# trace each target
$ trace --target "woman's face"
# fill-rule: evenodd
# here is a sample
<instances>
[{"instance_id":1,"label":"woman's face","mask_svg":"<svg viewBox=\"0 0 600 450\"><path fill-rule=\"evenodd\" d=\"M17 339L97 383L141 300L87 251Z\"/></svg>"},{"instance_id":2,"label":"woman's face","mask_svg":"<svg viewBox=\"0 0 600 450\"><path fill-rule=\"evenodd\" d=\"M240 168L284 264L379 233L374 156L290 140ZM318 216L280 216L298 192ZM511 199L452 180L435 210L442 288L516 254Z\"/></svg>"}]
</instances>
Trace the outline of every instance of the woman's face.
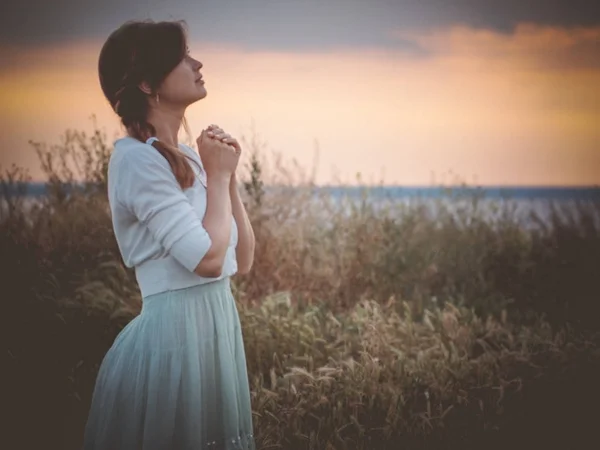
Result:
<instances>
[{"instance_id":1,"label":"woman's face","mask_svg":"<svg viewBox=\"0 0 600 450\"><path fill-rule=\"evenodd\" d=\"M203 66L202 63L191 57L188 51L182 60L166 77L158 89L159 103L167 102L170 105L184 108L204 98L207 94L202 77L199 71Z\"/></svg>"}]
</instances>

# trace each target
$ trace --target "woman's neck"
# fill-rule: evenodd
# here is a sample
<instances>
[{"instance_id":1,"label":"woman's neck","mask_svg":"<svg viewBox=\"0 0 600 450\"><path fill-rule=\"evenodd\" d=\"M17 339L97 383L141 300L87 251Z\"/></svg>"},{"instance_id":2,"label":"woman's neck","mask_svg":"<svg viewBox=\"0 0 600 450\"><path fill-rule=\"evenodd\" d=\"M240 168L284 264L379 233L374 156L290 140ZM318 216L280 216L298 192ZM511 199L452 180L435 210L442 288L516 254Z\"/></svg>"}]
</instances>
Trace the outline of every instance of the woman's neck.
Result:
<instances>
[{"instance_id":1,"label":"woman's neck","mask_svg":"<svg viewBox=\"0 0 600 450\"><path fill-rule=\"evenodd\" d=\"M184 114L184 110L167 109L169 108L161 108L151 109L148 116L148 122L153 125L156 131L156 136L158 139L166 144L178 148L178 135L182 122Z\"/></svg>"}]
</instances>

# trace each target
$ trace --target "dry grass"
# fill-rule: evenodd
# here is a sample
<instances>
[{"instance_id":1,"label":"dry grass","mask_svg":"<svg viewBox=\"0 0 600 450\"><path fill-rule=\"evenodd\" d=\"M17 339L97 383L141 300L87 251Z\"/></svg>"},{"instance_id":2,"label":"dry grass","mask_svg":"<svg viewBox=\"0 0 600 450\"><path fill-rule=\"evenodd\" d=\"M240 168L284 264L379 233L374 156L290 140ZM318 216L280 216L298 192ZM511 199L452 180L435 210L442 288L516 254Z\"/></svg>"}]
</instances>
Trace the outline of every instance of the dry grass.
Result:
<instances>
[{"instance_id":1,"label":"dry grass","mask_svg":"<svg viewBox=\"0 0 600 450\"><path fill-rule=\"evenodd\" d=\"M316 189L300 168L259 152L250 157L244 192L257 237L256 265L250 275L234 279L246 344L259 448L399 448L450 448L507 443L526 430L541 445L543 433L560 423L567 447L577 441L573 427L583 430L590 419L573 400L597 401L588 390L600 373L594 309L600 286L600 251L599 202L577 203L573 214L555 205L550 219L526 230L507 202L495 204L500 219L490 223L483 200L442 198L405 204L391 201L382 207L367 190L360 201L335 198ZM62 145L52 148L34 143L49 179L49 194L34 210L11 192L28 176L17 167L2 173L4 207L0 225L0 266L5 294L8 376L12 414L22 447L78 448L98 365L119 330L140 311L140 297L132 272L123 267L112 232L105 194L106 165L110 152L105 135L68 132ZM64 184L79 178L87 181L81 193L67 195ZM72 173L63 162L78 159L78 173ZM260 147L255 140L245 148Z\"/></svg>"}]
</instances>

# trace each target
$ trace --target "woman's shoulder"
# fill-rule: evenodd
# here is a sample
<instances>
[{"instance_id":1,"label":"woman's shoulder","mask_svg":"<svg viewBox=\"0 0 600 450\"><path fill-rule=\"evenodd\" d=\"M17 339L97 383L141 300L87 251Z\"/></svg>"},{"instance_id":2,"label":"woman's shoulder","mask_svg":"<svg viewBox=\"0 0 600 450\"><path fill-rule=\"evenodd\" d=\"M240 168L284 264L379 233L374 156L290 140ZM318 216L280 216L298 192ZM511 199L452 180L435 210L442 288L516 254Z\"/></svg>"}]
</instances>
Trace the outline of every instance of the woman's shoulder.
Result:
<instances>
[{"instance_id":1,"label":"woman's shoulder","mask_svg":"<svg viewBox=\"0 0 600 450\"><path fill-rule=\"evenodd\" d=\"M113 146L113 153L117 155L122 154L133 154L140 157L144 157L149 154L147 151L148 149L153 148L151 144L141 141L135 138L129 136L125 136L115 140Z\"/></svg>"},{"instance_id":2,"label":"woman's shoulder","mask_svg":"<svg viewBox=\"0 0 600 450\"><path fill-rule=\"evenodd\" d=\"M153 164L157 163L161 165L168 164L165 158L150 144L143 142L132 137L127 136L118 139L114 142L113 149L110 159L116 165L126 165Z\"/></svg>"},{"instance_id":3,"label":"woman's shoulder","mask_svg":"<svg viewBox=\"0 0 600 450\"><path fill-rule=\"evenodd\" d=\"M149 143L143 142L130 136L126 136L118 139L114 142L113 151L110 158L112 166L142 166L159 164L160 166L169 167L167 159ZM185 144L179 144L180 150L198 162L202 167L202 161L197 152L191 147Z\"/></svg>"},{"instance_id":4,"label":"woman's shoulder","mask_svg":"<svg viewBox=\"0 0 600 450\"><path fill-rule=\"evenodd\" d=\"M115 189L125 183L133 185L162 181L161 179L170 179L173 175L168 161L151 145L131 137L125 137L116 140L110 158L108 168L109 178L111 186Z\"/></svg>"}]
</instances>

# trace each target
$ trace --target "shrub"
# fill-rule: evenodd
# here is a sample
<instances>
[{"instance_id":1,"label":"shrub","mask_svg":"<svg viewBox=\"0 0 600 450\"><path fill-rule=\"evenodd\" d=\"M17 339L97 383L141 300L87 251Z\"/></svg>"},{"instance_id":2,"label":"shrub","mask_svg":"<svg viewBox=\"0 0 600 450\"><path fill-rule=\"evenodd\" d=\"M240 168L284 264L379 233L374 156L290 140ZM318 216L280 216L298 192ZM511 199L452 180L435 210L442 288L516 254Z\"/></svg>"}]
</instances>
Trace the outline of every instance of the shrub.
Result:
<instances>
[{"instance_id":1,"label":"shrub","mask_svg":"<svg viewBox=\"0 0 600 450\"><path fill-rule=\"evenodd\" d=\"M259 448L396 448L399 441L412 447L474 444L484 435L517 429L518 418L529 417L531 430L557 420L550 402L572 412L572 404L558 393L570 379L569 393L580 400L599 374L595 317L592 313L599 290L599 202L592 200L575 204L573 211L554 203L546 221L533 214L525 228L510 202L489 202L476 195L467 199L449 191L439 199L377 200L373 189L364 188L358 198L340 197L318 187L298 166L265 156L256 140L252 140L242 187L257 239L255 266L249 275L235 277L234 284L245 338ZM106 195L106 168L111 149L101 131L91 134L69 131L57 147L32 142L47 178L47 195L34 202L23 196L29 176L16 166L1 173L0 261L5 299L8 379L15 431L23 444L79 448L98 366L117 333L140 311L141 299L132 271L124 267L112 231ZM498 218L491 221L490 207Z\"/></svg>"}]
</instances>

